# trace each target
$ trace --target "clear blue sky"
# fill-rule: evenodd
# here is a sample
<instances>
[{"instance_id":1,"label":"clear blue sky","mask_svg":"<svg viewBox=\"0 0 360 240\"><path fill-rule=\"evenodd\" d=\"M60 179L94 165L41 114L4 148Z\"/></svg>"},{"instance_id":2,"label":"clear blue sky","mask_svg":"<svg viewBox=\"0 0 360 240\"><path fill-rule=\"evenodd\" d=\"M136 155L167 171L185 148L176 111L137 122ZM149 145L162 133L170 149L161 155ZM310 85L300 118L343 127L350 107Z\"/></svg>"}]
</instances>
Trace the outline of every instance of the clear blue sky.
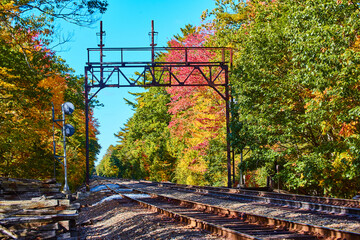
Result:
<instances>
[{"instance_id":1,"label":"clear blue sky","mask_svg":"<svg viewBox=\"0 0 360 240\"><path fill-rule=\"evenodd\" d=\"M101 16L103 23L103 30L106 31L105 47L141 47L149 45L149 41L148 34L151 30L151 20L155 21L155 31L159 32L158 37L158 46L166 46L166 42L171 39L173 35L180 33L180 29L187 24L200 25L202 12L207 9L212 10L215 6L215 0L108 0L109 5L106 13ZM97 161L101 160L107 149L111 144L115 145L117 140L114 136L132 115L134 111L128 106L122 98L133 99L128 93L141 90L137 88L130 88L110 89L102 89L97 98L105 107L96 108L94 113L100 125L98 138L102 148ZM67 64L75 70L77 75L83 75L85 64L87 57L87 48L97 47L98 41L96 35L99 30L99 21L91 28L87 28L61 23L62 32L65 36L69 32L72 36L71 40L62 47L63 51L57 52L61 57L66 60Z\"/></svg>"}]
</instances>

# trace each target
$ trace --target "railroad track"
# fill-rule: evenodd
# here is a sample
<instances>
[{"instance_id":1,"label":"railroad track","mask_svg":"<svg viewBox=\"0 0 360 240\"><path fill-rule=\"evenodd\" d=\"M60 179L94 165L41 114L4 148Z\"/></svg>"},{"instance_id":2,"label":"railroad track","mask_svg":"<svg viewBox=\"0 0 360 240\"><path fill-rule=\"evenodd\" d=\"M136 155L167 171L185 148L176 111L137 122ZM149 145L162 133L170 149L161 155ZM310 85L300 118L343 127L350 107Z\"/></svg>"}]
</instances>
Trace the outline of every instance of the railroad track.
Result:
<instances>
[{"instance_id":1,"label":"railroad track","mask_svg":"<svg viewBox=\"0 0 360 240\"><path fill-rule=\"evenodd\" d=\"M289 194L285 194L270 192L228 188L215 187L197 186L168 183L160 183L145 181L139 181L143 184L156 185L160 187L164 187L183 191L197 193L214 197L231 199L232 200L238 200L262 202L279 206L284 206L292 208L315 211L326 213L346 215L352 217L360 218L360 200L342 199L331 198L312 196Z\"/></svg>"},{"instance_id":2,"label":"railroad track","mask_svg":"<svg viewBox=\"0 0 360 240\"><path fill-rule=\"evenodd\" d=\"M113 193L120 194L125 198L130 199L152 210L166 215L187 223L193 226L201 228L220 235L230 239L340 239L355 240L360 239L360 234L352 232L344 231L307 224L299 223L278 218L274 218L241 212L206 204L178 199L157 194L139 189L133 189L133 193L146 194L149 196L139 199L133 195L125 194L120 190L108 187ZM119 185L124 188L128 187Z\"/></svg>"}]
</instances>

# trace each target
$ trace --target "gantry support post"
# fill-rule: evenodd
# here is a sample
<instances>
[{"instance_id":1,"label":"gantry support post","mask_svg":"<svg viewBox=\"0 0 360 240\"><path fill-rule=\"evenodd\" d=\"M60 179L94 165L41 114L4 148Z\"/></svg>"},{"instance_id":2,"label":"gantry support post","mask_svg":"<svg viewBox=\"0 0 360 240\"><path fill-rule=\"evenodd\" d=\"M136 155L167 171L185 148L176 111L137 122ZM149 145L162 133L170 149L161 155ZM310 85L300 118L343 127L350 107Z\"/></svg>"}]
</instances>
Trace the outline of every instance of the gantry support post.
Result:
<instances>
[{"instance_id":1,"label":"gantry support post","mask_svg":"<svg viewBox=\"0 0 360 240\"><path fill-rule=\"evenodd\" d=\"M228 185L229 189L232 185L231 180L231 159L230 132L230 105L229 107L230 101L229 102L230 97L229 90L229 85L228 74L229 76L228 66L226 65L224 66L225 70L225 91L226 111L226 132L227 152L227 165L228 181Z\"/></svg>"},{"instance_id":2,"label":"gantry support post","mask_svg":"<svg viewBox=\"0 0 360 240\"><path fill-rule=\"evenodd\" d=\"M85 123L86 141L86 179L85 183L86 187L86 191L90 191L89 182L89 113L88 115L89 109L89 98L88 75L88 67L85 67Z\"/></svg>"},{"instance_id":3,"label":"gantry support post","mask_svg":"<svg viewBox=\"0 0 360 240\"><path fill-rule=\"evenodd\" d=\"M234 146L231 146L232 160L232 169L233 183L233 187L235 187L235 180L236 182L235 177L235 151ZM233 101L233 97L231 93L230 100L230 108L233 107L234 102Z\"/></svg>"}]
</instances>

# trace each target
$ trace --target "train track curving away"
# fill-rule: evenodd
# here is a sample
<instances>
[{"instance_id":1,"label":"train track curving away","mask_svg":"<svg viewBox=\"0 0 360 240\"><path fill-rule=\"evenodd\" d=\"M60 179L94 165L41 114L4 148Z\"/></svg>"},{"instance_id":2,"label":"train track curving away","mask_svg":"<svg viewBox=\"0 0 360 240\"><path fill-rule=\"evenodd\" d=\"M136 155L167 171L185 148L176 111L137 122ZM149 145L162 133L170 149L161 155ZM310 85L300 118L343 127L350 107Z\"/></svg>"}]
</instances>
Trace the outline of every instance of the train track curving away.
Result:
<instances>
[{"instance_id":1,"label":"train track curving away","mask_svg":"<svg viewBox=\"0 0 360 240\"><path fill-rule=\"evenodd\" d=\"M303 223L281 218L244 212L229 208L216 206L199 201L186 200L168 196L170 191L178 191L181 187L192 188L188 186L177 186L170 184L162 184L167 186L166 194L159 194L158 191L165 191L155 183L143 182L112 180L108 180L108 183L117 184L123 187L132 188L134 194L148 194L148 197L139 199L133 195L123 194L117 189L108 188L114 193L121 194L125 197L155 211L160 212L176 219L197 227L216 233L229 239L360 239L360 233ZM200 193L204 194L205 189L201 189ZM211 197L211 195L206 195L206 197Z\"/></svg>"}]
</instances>

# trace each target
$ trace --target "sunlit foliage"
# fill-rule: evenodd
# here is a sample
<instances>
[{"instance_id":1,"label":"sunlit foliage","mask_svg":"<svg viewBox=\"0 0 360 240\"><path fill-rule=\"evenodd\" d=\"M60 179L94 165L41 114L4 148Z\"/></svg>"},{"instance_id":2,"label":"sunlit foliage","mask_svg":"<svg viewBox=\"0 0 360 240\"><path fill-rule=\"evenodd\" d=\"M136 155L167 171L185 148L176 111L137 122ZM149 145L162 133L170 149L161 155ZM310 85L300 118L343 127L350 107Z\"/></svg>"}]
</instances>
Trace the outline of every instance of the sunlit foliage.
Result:
<instances>
[{"instance_id":1,"label":"sunlit foliage","mask_svg":"<svg viewBox=\"0 0 360 240\"><path fill-rule=\"evenodd\" d=\"M281 183L285 189L330 196L350 196L356 193L359 182L359 120L359 33L359 1L332 1L320 0L312 1L274 0L272 1L218 1L218 7L211 12L215 18L214 23L217 32L212 39L216 44L232 46L237 49L232 77L233 88L240 115L239 121L247 124L242 133L248 136L248 145L252 150L250 159L244 164L243 169L253 169L266 166L268 174L275 175L275 165L279 165Z\"/></svg>"},{"instance_id":2,"label":"sunlit foliage","mask_svg":"<svg viewBox=\"0 0 360 240\"><path fill-rule=\"evenodd\" d=\"M74 75L72 71L61 58L48 48L53 33L51 22L54 16L44 10L42 14L26 14L25 10L32 6L40 9L46 4L42 1L1 1L0 6L0 175L4 177L30 178L41 179L53 177L54 167L54 160L52 152L52 125L51 102L55 105L56 114L60 115L60 105L67 100L75 104L76 112L67 120L74 125L77 132L72 138L68 139L69 178L72 189L83 182L85 174L85 152L84 119L83 81ZM95 161L95 154L100 150L96 140L96 122L91 121L91 162ZM48 1L47 4L54 4L52 10L46 6L47 11L54 11L61 7L60 1ZM55 163L58 180L62 181L63 170L59 163Z\"/></svg>"}]
</instances>

